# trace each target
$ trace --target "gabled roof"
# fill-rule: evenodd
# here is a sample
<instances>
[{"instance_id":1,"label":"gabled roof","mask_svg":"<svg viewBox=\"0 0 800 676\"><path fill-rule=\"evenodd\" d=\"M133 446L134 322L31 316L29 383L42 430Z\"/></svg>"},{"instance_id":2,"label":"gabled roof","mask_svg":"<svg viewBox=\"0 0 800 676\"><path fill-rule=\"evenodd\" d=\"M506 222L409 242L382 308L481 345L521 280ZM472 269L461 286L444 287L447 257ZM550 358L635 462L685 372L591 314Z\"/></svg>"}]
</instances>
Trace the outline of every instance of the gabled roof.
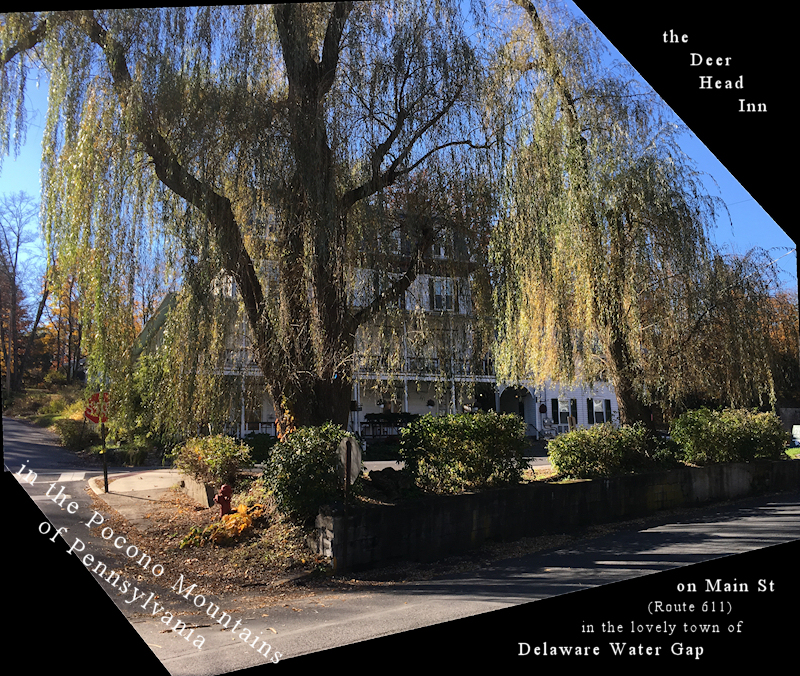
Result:
<instances>
[{"instance_id":1,"label":"gabled roof","mask_svg":"<svg viewBox=\"0 0 800 676\"><path fill-rule=\"evenodd\" d=\"M166 321L169 313L175 305L176 301L176 293L168 292L162 301L153 317L149 319L136 339L132 348L132 356L134 360L138 359L141 354L149 345Z\"/></svg>"}]
</instances>

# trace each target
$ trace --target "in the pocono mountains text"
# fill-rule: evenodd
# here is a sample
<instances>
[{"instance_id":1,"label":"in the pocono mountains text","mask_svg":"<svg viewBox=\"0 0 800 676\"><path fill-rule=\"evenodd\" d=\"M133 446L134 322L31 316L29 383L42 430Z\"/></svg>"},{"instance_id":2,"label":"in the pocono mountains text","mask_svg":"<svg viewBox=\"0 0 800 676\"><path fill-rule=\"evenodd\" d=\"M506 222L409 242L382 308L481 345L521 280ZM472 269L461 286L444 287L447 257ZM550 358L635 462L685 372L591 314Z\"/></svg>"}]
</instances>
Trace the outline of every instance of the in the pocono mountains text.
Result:
<instances>
[{"instance_id":1,"label":"in the pocono mountains text","mask_svg":"<svg viewBox=\"0 0 800 676\"><path fill-rule=\"evenodd\" d=\"M163 605L156 602L157 595L139 588L146 580L143 575L139 575L136 583L121 577L119 572L110 569L106 563L85 552L86 547L85 536L66 535L70 529L63 526L56 528L47 519L38 526L39 533L48 537L54 544L59 536L68 544L67 553L75 555L86 568L90 570L124 597L124 603L138 605L153 616L160 615L160 620L176 635L181 637L198 649L202 649L206 638L194 630L200 627L191 625L179 619ZM272 663L278 663L282 655L253 631L241 625L241 620L233 621L231 615L197 591L197 585L188 583L180 573L171 588L175 593L190 602L194 607L205 611L206 615ZM104 525L105 517L98 511L92 509L92 515L82 524L88 529L103 527L99 535L142 569L142 573L148 573L154 578L160 578L166 571L160 563L153 563L152 558L135 545L128 542L125 536L116 534L110 526ZM52 482L45 494L47 498L71 515L75 515L80 508L77 502L68 500L64 487ZM18 481L34 485L38 475L29 469L23 474L26 464L16 474Z\"/></svg>"}]
</instances>

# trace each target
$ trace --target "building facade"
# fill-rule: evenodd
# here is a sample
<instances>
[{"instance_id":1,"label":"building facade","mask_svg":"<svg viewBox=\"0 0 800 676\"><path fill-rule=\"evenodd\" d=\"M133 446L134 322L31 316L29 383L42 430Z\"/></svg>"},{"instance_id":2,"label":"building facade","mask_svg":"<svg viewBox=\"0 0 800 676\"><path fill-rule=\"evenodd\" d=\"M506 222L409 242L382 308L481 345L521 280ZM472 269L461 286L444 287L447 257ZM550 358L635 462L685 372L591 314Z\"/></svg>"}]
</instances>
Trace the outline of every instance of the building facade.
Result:
<instances>
[{"instance_id":1,"label":"building facade","mask_svg":"<svg viewBox=\"0 0 800 676\"><path fill-rule=\"evenodd\" d=\"M531 379L512 384L497 381L490 353L476 353L475 320L467 280L421 273L401 299L391 318L382 323L360 329L353 361L353 389L348 429L368 441L396 436L400 425L414 415L438 415L485 410L518 414L526 423L528 437L549 438L573 428L618 420L618 405L613 389L608 383L596 383L591 387ZM242 395L239 410L232 411L230 432L241 436L253 433L275 434L275 411L267 395L254 398L252 392L259 390L246 384L260 379L260 372L250 350L247 323L242 321L230 339L225 361L225 374L241 384ZM426 323L425 330L419 328L421 320Z\"/></svg>"},{"instance_id":2,"label":"building facade","mask_svg":"<svg viewBox=\"0 0 800 676\"><path fill-rule=\"evenodd\" d=\"M472 298L480 268L464 236L456 228L436 222L436 243L426 251L413 282L379 320L358 330L352 368L353 386L348 429L368 440L394 436L409 416L429 414L437 415L485 410L517 414L524 419L529 438L551 437L575 426L588 426L618 419L618 404L611 386L602 382L589 387L531 379L512 384L499 382L495 372L488 340L481 338L479 310ZM226 347L223 372L234 394L227 431L240 436L255 433L275 434L275 409L259 383L262 377L252 349L247 322L240 317L231 328ZM407 268L412 246L402 237L402 226L384 242L364 242L360 267L353 274L349 300L355 310L368 304ZM239 296L231 280L217 284L217 292L233 299ZM265 262L267 283L276 276L271 265ZM146 327L142 334L153 333L153 327ZM163 325L163 312L157 313ZM403 226L403 216L396 220Z\"/></svg>"}]
</instances>

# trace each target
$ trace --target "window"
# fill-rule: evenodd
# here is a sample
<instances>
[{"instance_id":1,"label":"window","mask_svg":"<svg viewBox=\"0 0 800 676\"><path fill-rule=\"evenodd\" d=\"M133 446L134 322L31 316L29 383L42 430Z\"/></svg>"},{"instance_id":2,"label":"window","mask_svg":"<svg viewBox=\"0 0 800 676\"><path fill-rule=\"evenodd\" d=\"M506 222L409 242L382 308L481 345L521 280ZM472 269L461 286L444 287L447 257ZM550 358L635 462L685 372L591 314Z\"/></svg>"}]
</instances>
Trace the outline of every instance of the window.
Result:
<instances>
[{"instance_id":1,"label":"window","mask_svg":"<svg viewBox=\"0 0 800 676\"><path fill-rule=\"evenodd\" d=\"M591 399L587 399L587 409L590 424L598 424L611 421L611 403L610 399Z\"/></svg>"},{"instance_id":2,"label":"window","mask_svg":"<svg viewBox=\"0 0 800 676\"><path fill-rule=\"evenodd\" d=\"M552 402L553 420L559 425L569 426L569 416L571 416L577 421L577 399L553 399Z\"/></svg>"},{"instance_id":3,"label":"window","mask_svg":"<svg viewBox=\"0 0 800 676\"><path fill-rule=\"evenodd\" d=\"M453 311L455 308L455 297L453 280L449 278L434 278L431 282L431 309L435 311Z\"/></svg>"},{"instance_id":4,"label":"window","mask_svg":"<svg viewBox=\"0 0 800 676\"><path fill-rule=\"evenodd\" d=\"M349 296L349 303L354 307L365 307L376 300L383 293L387 293L392 290L392 285L399 277L390 273L386 276L373 269L357 269L354 278L353 283L348 290ZM395 307L401 310L406 310L406 290L398 294L398 298L389 305Z\"/></svg>"},{"instance_id":5,"label":"window","mask_svg":"<svg viewBox=\"0 0 800 676\"><path fill-rule=\"evenodd\" d=\"M559 424L568 424L569 408L569 401L558 399L558 420Z\"/></svg>"}]
</instances>

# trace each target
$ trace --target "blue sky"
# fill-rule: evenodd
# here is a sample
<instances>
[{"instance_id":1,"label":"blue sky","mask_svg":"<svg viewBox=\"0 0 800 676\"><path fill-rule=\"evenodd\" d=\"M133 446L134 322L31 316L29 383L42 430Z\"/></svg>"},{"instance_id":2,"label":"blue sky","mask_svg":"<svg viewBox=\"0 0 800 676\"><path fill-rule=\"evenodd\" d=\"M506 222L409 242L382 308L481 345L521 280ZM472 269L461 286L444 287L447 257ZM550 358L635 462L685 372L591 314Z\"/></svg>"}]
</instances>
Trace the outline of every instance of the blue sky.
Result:
<instances>
[{"instance_id":1,"label":"blue sky","mask_svg":"<svg viewBox=\"0 0 800 676\"><path fill-rule=\"evenodd\" d=\"M709 193L721 197L728 207L730 223L726 217L720 219L717 226L711 233L713 240L723 249L742 254L754 247L760 247L770 251L773 259L779 259L776 264L783 284L788 288L797 288L797 270L796 253L787 253L796 247L792 240L751 196L736 179L692 133L685 137L684 149L702 171L709 175L706 185ZM24 191L38 199L40 194L39 162L41 155L41 139L47 99L46 82L37 89L33 82L29 81L27 106L32 115L27 137L27 141L18 158L10 156L4 158L0 178L0 192L5 193ZM622 60L622 56L611 47L613 57Z\"/></svg>"}]
</instances>

